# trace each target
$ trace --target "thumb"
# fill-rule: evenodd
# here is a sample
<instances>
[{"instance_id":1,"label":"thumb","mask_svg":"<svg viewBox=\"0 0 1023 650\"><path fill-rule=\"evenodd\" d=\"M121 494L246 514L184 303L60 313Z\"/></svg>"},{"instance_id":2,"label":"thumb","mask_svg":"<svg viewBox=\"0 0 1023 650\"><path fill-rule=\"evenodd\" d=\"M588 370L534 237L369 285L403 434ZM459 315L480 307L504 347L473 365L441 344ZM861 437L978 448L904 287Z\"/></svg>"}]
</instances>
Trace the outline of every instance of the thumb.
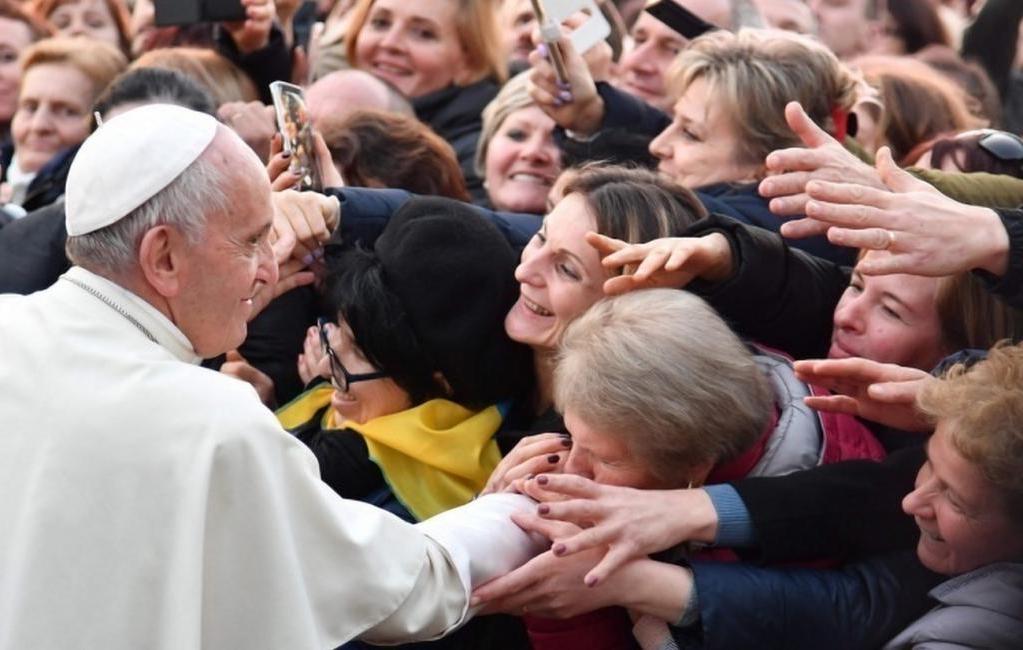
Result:
<instances>
[{"instance_id":1,"label":"thumb","mask_svg":"<svg viewBox=\"0 0 1023 650\"><path fill-rule=\"evenodd\" d=\"M785 106L785 115L788 125L807 147L816 148L837 141L813 121L805 111L799 102L792 101Z\"/></svg>"},{"instance_id":2,"label":"thumb","mask_svg":"<svg viewBox=\"0 0 1023 650\"><path fill-rule=\"evenodd\" d=\"M324 188L337 187L344 187L345 183L343 177L334 164L332 154L322 134L318 130L313 133L314 152L320 171L322 184Z\"/></svg>"},{"instance_id":3,"label":"thumb","mask_svg":"<svg viewBox=\"0 0 1023 650\"><path fill-rule=\"evenodd\" d=\"M229 350L226 354L226 362L247 362L245 358L239 353L237 349L232 349L234 350Z\"/></svg>"},{"instance_id":4,"label":"thumb","mask_svg":"<svg viewBox=\"0 0 1023 650\"><path fill-rule=\"evenodd\" d=\"M907 172L901 169L894 161L890 147L884 146L876 153L875 165L883 183L892 191L902 193L930 189L929 185L917 179Z\"/></svg>"},{"instance_id":5,"label":"thumb","mask_svg":"<svg viewBox=\"0 0 1023 650\"><path fill-rule=\"evenodd\" d=\"M329 230L334 231L338 226L340 222L340 215L341 211L340 202L337 196L333 195L320 195L323 200L320 203L321 209L321 213Z\"/></svg>"},{"instance_id":6,"label":"thumb","mask_svg":"<svg viewBox=\"0 0 1023 650\"><path fill-rule=\"evenodd\" d=\"M292 64L291 77L295 83L303 86L307 84L309 80L309 60L305 49L301 44L294 47L292 54Z\"/></svg>"}]
</instances>

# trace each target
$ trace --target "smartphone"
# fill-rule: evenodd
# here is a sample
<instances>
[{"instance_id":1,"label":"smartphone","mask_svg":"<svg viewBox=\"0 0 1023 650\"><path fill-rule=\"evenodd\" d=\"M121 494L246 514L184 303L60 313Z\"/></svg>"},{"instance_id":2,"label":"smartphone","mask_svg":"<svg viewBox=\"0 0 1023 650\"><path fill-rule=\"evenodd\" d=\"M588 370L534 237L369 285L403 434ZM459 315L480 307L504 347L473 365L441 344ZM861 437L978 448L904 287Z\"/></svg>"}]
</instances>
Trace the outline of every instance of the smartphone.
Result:
<instances>
[{"instance_id":1,"label":"smartphone","mask_svg":"<svg viewBox=\"0 0 1023 650\"><path fill-rule=\"evenodd\" d=\"M154 0L155 18L155 24L159 27L178 25L188 25L206 22L223 22L244 21L246 17L245 10L240 0Z\"/></svg>"},{"instance_id":2,"label":"smartphone","mask_svg":"<svg viewBox=\"0 0 1023 650\"><path fill-rule=\"evenodd\" d=\"M558 40L560 36L560 29L558 23L551 18L545 11L542 0L531 0L531 6L537 23L540 27L541 38L548 51L547 57L553 68L559 85L569 87L568 75L563 52Z\"/></svg>"},{"instance_id":3,"label":"smartphone","mask_svg":"<svg viewBox=\"0 0 1023 650\"><path fill-rule=\"evenodd\" d=\"M588 15L588 19L572 31L569 36L575 49L579 54L584 54L595 45L606 38L611 32L610 24L594 0L543 0L544 7L548 18L560 25L562 21L581 11Z\"/></svg>"},{"instance_id":4,"label":"smartphone","mask_svg":"<svg viewBox=\"0 0 1023 650\"><path fill-rule=\"evenodd\" d=\"M307 190L322 191L322 183L315 155L312 125L309 118L302 88L290 83L275 81L270 86L277 119L278 130L282 133L284 150L291 154L290 171L299 177L299 189Z\"/></svg>"},{"instance_id":5,"label":"smartphone","mask_svg":"<svg viewBox=\"0 0 1023 650\"><path fill-rule=\"evenodd\" d=\"M646 11L677 33L690 40L694 39L708 32L719 28L705 21L673 0L660 0L646 7Z\"/></svg>"}]
</instances>

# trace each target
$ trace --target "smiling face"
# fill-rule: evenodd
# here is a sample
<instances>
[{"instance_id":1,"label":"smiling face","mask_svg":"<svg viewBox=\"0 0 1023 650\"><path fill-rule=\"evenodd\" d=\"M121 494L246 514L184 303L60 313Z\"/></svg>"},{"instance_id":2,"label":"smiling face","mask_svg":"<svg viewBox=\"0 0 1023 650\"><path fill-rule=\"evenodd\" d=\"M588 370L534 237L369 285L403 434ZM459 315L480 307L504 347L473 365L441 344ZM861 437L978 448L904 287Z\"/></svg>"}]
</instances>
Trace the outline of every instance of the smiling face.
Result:
<instances>
[{"instance_id":1,"label":"smiling face","mask_svg":"<svg viewBox=\"0 0 1023 650\"><path fill-rule=\"evenodd\" d=\"M81 143L88 134L87 116L94 93L93 84L87 76L72 66L53 63L45 63L32 66L24 73L18 100L18 107L14 115L11 126L18 162L24 172L36 172L58 152L65 148Z\"/></svg>"},{"instance_id":2,"label":"smiling face","mask_svg":"<svg viewBox=\"0 0 1023 650\"><path fill-rule=\"evenodd\" d=\"M940 323L935 303L939 285L939 279L908 275L865 276L854 270L850 283L835 309L831 348L828 354L829 358L861 357L884 363L892 363L929 371L950 351L944 349Z\"/></svg>"},{"instance_id":3,"label":"smiling face","mask_svg":"<svg viewBox=\"0 0 1023 650\"><path fill-rule=\"evenodd\" d=\"M102 41L114 46L120 48L120 35L114 19L110 12L109 8L104 0L68 0L58 5L50 14L49 18L61 36L78 36Z\"/></svg>"},{"instance_id":4,"label":"smiling face","mask_svg":"<svg viewBox=\"0 0 1023 650\"><path fill-rule=\"evenodd\" d=\"M686 45L686 39L647 12L642 12L632 30L632 45L618 63L618 86L668 113L672 107L665 85L665 75L670 65Z\"/></svg>"},{"instance_id":5,"label":"smiling face","mask_svg":"<svg viewBox=\"0 0 1023 650\"><path fill-rule=\"evenodd\" d=\"M331 406L340 419L362 424L378 417L395 413L408 409L411 405L409 395L392 379L383 377L350 383L347 391L342 391L333 381L335 389L331 399ZM339 326L328 325L328 341L339 361L350 374L355 375L375 372L379 370L370 363L355 343L353 331L339 314ZM330 376L329 357L325 355L321 361L320 372L326 376Z\"/></svg>"},{"instance_id":6,"label":"smiling face","mask_svg":"<svg viewBox=\"0 0 1023 650\"><path fill-rule=\"evenodd\" d=\"M608 275L601 265L598 253L584 241L585 232L596 230L596 220L587 202L581 195L573 193L563 198L547 216L542 227L525 248L514 275L520 284L520 296L505 318L505 329L511 339L541 350L552 350L556 348L565 329L571 322L603 296L602 286Z\"/></svg>"},{"instance_id":7,"label":"smiling face","mask_svg":"<svg viewBox=\"0 0 1023 650\"><path fill-rule=\"evenodd\" d=\"M177 296L168 302L173 321L188 338L199 356L210 358L236 348L244 341L253 307L252 298L262 286L276 284L278 271L269 240L273 216L269 182L256 155L238 137L220 131L205 154L231 170L229 185L233 199L226 211L209 215L201 241L197 244L189 242L182 236L175 237L174 243L183 262L181 286Z\"/></svg>"},{"instance_id":8,"label":"smiling face","mask_svg":"<svg viewBox=\"0 0 1023 650\"><path fill-rule=\"evenodd\" d=\"M498 210L539 214L544 212L547 196L560 171L560 151L553 139L554 121L535 105L512 111L497 130L487 148L485 164L485 178L489 197L494 207Z\"/></svg>"},{"instance_id":9,"label":"smiling face","mask_svg":"<svg viewBox=\"0 0 1023 650\"><path fill-rule=\"evenodd\" d=\"M359 67L392 84L408 97L413 98L447 87L464 76L466 72L465 53L455 26L456 6L454 0L422 0L412 3L395 0L376 0L370 10L367 20L358 34L356 46L356 60Z\"/></svg>"},{"instance_id":10,"label":"smiling face","mask_svg":"<svg viewBox=\"0 0 1023 650\"><path fill-rule=\"evenodd\" d=\"M736 127L717 99L713 86L699 76L686 89L675 105L673 122L650 143L650 152L659 159L658 171L690 189L723 182L751 182L756 180L760 164L746 164L736 161L740 145Z\"/></svg>"},{"instance_id":11,"label":"smiling face","mask_svg":"<svg viewBox=\"0 0 1023 650\"><path fill-rule=\"evenodd\" d=\"M953 445L949 431L956 424L942 420L927 444L928 459L919 471L914 490L903 499L903 509L915 519L921 533L917 548L918 557L925 566L936 572L947 575L959 575L991 563L1002 561L1020 561L1023 557L1023 530L1009 518L1003 495L983 474L978 466L965 458Z\"/></svg>"}]
</instances>

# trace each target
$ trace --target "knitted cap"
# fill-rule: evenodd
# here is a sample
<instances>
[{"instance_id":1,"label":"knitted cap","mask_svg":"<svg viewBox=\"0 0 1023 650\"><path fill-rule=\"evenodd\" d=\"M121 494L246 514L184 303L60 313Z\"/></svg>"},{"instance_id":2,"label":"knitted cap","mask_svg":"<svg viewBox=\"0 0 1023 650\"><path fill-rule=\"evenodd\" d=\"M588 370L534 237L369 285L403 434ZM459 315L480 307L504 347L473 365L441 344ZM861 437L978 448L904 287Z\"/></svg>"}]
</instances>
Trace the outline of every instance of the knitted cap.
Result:
<instances>
[{"instance_id":1,"label":"knitted cap","mask_svg":"<svg viewBox=\"0 0 1023 650\"><path fill-rule=\"evenodd\" d=\"M467 204L440 197L413 197L395 212L377 240L368 265L365 252L350 250L341 254L333 272L358 275L380 272L388 295L376 298L382 302L396 301L405 322L369 323L363 318L349 319L357 342L369 358L376 361L402 385L414 384L407 373L440 371L452 390L452 400L470 407L480 407L518 395L529 382L531 357L527 347L509 340L502 322L520 292L514 277L516 255L496 226ZM359 291L359 279L350 277L343 281L347 291ZM403 345L404 338L414 338L417 345ZM412 337L402 336L410 328Z\"/></svg>"}]
</instances>

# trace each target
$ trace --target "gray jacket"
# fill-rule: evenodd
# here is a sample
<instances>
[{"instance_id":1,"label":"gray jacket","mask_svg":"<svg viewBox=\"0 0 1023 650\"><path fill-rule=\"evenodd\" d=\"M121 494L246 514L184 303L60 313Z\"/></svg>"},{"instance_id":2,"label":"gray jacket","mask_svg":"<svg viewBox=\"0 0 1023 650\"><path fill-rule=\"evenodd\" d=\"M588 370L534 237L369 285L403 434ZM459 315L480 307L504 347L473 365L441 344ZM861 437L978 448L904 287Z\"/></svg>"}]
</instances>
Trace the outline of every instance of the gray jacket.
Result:
<instances>
[{"instance_id":1,"label":"gray jacket","mask_svg":"<svg viewBox=\"0 0 1023 650\"><path fill-rule=\"evenodd\" d=\"M995 650L1023 648L1023 563L996 563L951 579L940 584L928 593L940 604L907 628L885 646L885 650L912 648L916 650L929 650L978 649Z\"/></svg>"}]
</instances>

